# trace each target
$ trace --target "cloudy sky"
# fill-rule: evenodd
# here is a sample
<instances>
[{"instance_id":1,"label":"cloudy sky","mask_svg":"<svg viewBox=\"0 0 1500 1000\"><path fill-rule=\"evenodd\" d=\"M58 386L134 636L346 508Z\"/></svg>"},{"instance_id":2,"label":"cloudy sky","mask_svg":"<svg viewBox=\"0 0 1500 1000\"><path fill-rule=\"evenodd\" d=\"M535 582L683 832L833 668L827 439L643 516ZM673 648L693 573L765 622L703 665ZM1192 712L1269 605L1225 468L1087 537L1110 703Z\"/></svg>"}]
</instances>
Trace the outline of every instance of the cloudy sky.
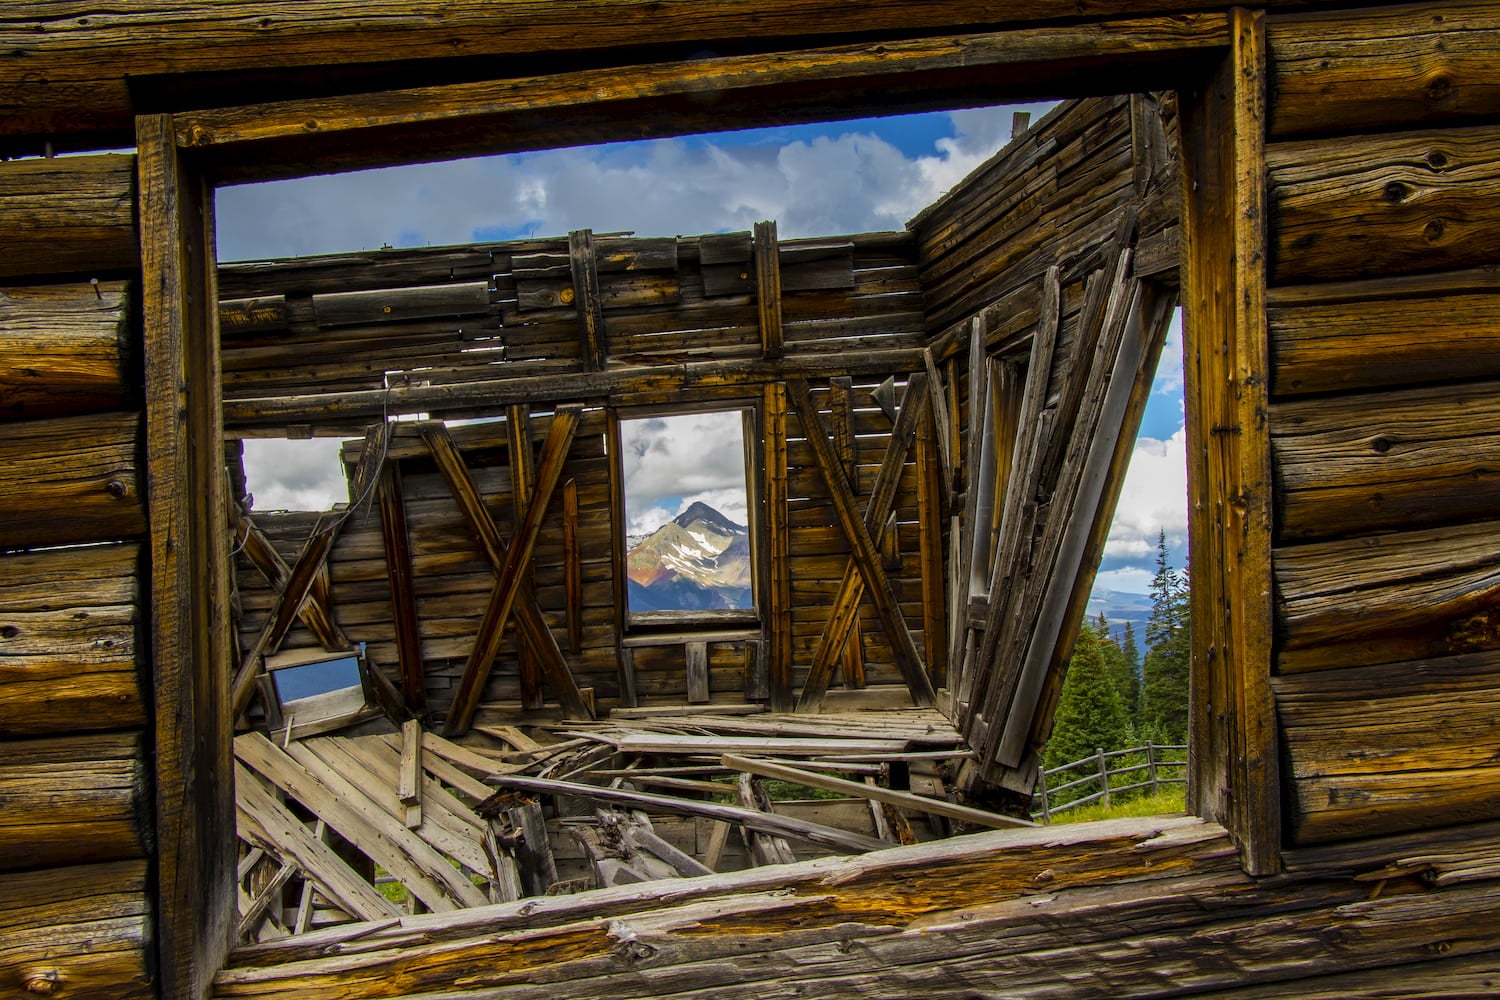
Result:
<instances>
[{"instance_id":1,"label":"cloudy sky","mask_svg":"<svg viewBox=\"0 0 1500 1000\"><path fill-rule=\"evenodd\" d=\"M462 160L221 189L217 195L219 259L229 261L368 249L559 235L578 228L664 236L747 230L759 219L777 219L780 236L788 238L898 229L1008 140L1013 111L1025 109L1040 117L1050 105L1029 105L863 120ZM1099 587L1144 593L1150 581L1157 531L1165 528L1176 564L1181 562L1186 538L1185 454L1182 430L1180 333L1174 329L1151 400L1100 572ZM699 498L744 522L743 467L737 415L698 415L672 420L642 420L623 427L631 533L649 530ZM334 440L288 442L246 440L245 463L257 509L321 509L346 497Z\"/></svg>"}]
</instances>

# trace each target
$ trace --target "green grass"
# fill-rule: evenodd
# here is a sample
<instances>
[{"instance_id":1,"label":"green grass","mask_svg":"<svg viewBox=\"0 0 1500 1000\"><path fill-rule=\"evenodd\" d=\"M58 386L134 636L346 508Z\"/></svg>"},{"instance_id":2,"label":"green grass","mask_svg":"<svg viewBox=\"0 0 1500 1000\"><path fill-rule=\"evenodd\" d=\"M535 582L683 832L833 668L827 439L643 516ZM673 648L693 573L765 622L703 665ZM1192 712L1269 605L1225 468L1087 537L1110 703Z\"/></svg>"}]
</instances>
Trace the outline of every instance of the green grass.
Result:
<instances>
[{"instance_id":1,"label":"green grass","mask_svg":"<svg viewBox=\"0 0 1500 1000\"><path fill-rule=\"evenodd\" d=\"M1141 817L1184 812L1184 785L1171 785L1153 795L1141 797L1134 797L1107 807L1100 801L1052 815L1051 824L1056 825L1129 817Z\"/></svg>"}]
</instances>

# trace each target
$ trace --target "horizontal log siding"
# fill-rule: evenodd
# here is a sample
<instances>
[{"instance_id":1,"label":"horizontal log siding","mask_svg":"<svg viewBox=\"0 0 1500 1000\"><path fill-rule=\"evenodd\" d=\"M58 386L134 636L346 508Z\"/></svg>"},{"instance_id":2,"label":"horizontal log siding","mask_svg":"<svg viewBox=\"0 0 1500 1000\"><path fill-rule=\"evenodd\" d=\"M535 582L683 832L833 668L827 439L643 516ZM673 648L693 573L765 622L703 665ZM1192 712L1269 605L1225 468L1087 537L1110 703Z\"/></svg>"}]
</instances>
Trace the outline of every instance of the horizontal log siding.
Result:
<instances>
[{"instance_id":1,"label":"horizontal log siding","mask_svg":"<svg viewBox=\"0 0 1500 1000\"><path fill-rule=\"evenodd\" d=\"M1276 480L1276 695L1285 758L1289 835L1297 843L1345 840L1389 831L1437 827L1500 816L1500 766L1493 723L1500 676L1494 662L1500 647L1500 553L1493 544L1500 511L1500 418L1494 338L1500 253L1494 234L1500 215L1500 132L1487 123L1500 108L1500 77L1489 55L1500 32L1500 3L1458 2L1270 18L1268 26L1272 96L1267 172L1271 216L1269 322L1273 371L1270 423Z\"/></svg>"},{"instance_id":2,"label":"horizontal log siding","mask_svg":"<svg viewBox=\"0 0 1500 1000\"><path fill-rule=\"evenodd\" d=\"M14 995L72 994L116 998L155 996L154 887L150 879L153 814L145 625L149 607L139 540L147 533L140 361L140 264L136 220L136 158L130 154L0 162L0 467L0 723L0 935L0 983Z\"/></svg>"}]
</instances>

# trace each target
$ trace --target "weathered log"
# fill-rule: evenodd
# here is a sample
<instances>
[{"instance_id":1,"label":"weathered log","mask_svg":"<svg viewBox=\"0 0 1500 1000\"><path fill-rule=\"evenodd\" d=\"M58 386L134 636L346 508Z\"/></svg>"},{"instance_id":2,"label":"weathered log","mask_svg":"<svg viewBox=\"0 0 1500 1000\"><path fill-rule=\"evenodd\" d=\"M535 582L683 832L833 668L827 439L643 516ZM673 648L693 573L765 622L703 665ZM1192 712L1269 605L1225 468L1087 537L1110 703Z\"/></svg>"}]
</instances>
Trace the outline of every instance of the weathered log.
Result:
<instances>
[{"instance_id":1,"label":"weathered log","mask_svg":"<svg viewBox=\"0 0 1500 1000\"><path fill-rule=\"evenodd\" d=\"M0 419L34 418L123 408L135 395L131 360L134 356L132 306L125 281L108 281L94 285L82 282L0 289Z\"/></svg>"},{"instance_id":2,"label":"weathered log","mask_svg":"<svg viewBox=\"0 0 1500 1000\"><path fill-rule=\"evenodd\" d=\"M0 464L7 472L0 484L0 508L6 515L0 522L0 547L70 544L128 538L142 534L146 527L140 467L140 416L134 412L57 418L9 425L0 440Z\"/></svg>"},{"instance_id":3,"label":"weathered log","mask_svg":"<svg viewBox=\"0 0 1500 1000\"><path fill-rule=\"evenodd\" d=\"M317 323L322 327L391 322L438 317L456 317L489 314L491 307L487 281L453 284L442 284L363 291L321 293L313 296L312 302Z\"/></svg>"},{"instance_id":4,"label":"weathered log","mask_svg":"<svg viewBox=\"0 0 1500 1000\"><path fill-rule=\"evenodd\" d=\"M1490 263L1500 252L1500 130L1490 126L1281 143L1266 147L1271 262L1270 279L1277 284L1447 270Z\"/></svg>"},{"instance_id":5,"label":"weathered log","mask_svg":"<svg viewBox=\"0 0 1500 1000\"><path fill-rule=\"evenodd\" d=\"M1284 541L1357 534L1373 530L1449 523L1492 515L1500 496L1500 394L1494 381L1280 402L1270 409L1270 434L1277 479L1279 538Z\"/></svg>"},{"instance_id":6,"label":"weathered log","mask_svg":"<svg viewBox=\"0 0 1500 1000\"><path fill-rule=\"evenodd\" d=\"M147 862L135 860L0 875L0 979L18 995L83 995L109 1000L146 1000L157 996L153 967L155 962Z\"/></svg>"},{"instance_id":7,"label":"weathered log","mask_svg":"<svg viewBox=\"0 0 1500 1000\"><path fill-rule=\"evenodd\" d=\"M0 557L0 735L11 736L141 727L146 723L138 645L141 622L138 545L95 547Z\"/></svg>"},{"instance_id":8,"label":"weathered log","mask_svg":"<svg viewBox=\"0 0 1500 1000\"><path fill-rule=\"evenodd\" d=\"M1492 56L1500 40L1500 6L1485 0L1445 4L1441 9L1419 3L1333 12L1276 16L1268 22L1269 84L1272 100L1268 124L1271 135L1388 130L1395 126L1492 116L1500 111L1500 76Z\"/></svg>"},{"instance_id":9,"label":"weathered log","mask_svg":"<svg viewBox=\"0 0 1500 1000\"><path fill-rule=\"evenodd\" d=\"M145 747L140 733L121 733L0 743L0 786L5 789L6 809L0 813L0 868L7 870L144 857L149 839L152 811Z\"/></svg>"},{"instance_id":10,"label":"weathered log","mask_svg":"<svg viewBox=\"0 0 1500 1000\"><path fill-rule=\"evenodd\" d=\"M110 154L81 157L30 159L0 163L0 277L73 273L104 274L131 269L140 263L135 211L136 156Z\"/></svg>"}]
</instances>

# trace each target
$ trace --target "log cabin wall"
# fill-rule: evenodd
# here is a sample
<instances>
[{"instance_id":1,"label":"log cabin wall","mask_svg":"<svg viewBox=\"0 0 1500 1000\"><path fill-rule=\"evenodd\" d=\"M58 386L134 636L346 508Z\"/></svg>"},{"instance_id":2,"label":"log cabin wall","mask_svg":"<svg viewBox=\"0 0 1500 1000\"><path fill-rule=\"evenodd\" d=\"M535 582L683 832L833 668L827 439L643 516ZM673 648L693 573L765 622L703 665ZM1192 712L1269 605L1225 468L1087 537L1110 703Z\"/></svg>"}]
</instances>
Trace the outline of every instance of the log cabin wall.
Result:
<instances>
[{"instance_id":1,"label":"log cabin wall","mask_svg":"<svg viewBox=\"0 0 1500 1000\"><path fill-rule=\"evenodd\" d=\"M943 372L949 401L946 449L956 470L946 535L951 709L980 758L969 779L1030 797L1071 645L1079 626L1175 300L1179 176L1174 94L1099 98L1063 103L908 224L917 239L934 365Z\"/></svg>"},{"instance_id":2,"label":"log cabin wall","mask_svg":"<svg viewBox=\"0 0 1500 1000\"><path fill-rule=\"evenodd\" d=\"M792 700L802 689L822 645L829 645L838 687L904 690L903 654L927 663L923 594L940 583L924 577L923 556L936 548L921 530L916 449L905 439L892 460L890 511L879 522L885 571L909 640L888 640L879 603L862 595L851 641L823 634L851 567L851 546L795 404L777 435L763 397L776 377L809 377L809 398L839 455L836 482L861 508L876 490L896 423L874 399L878 387L888 405L900 404L925 342L913 239L904 232L775 242L774 225L760 228L761 245L775 247L780 294L762 295L757 242L750 232L674 240L576 234L564 239L223 266L220 277L225 402L229 434L352 434L397 409L419 405L431 416L504 418L436 432L450 437L496 524L513 525L512 421L526 422L533 460L549 434L552 408L573 401L587 404L559 478L577 506L571 528L560 496L547 507L534 559L536 600L579 688L591 689L597 706ZM785 457L786 471L774 479L751 468L752 494L775 489L784 518L785 552L774 558L770 525L757 523L762 565L785 564L786 591L761 583L761 621L710 629L704 677L686 669L688 631L657 638L628 633L622 612L623 523L614 494L610 414L685 405L731 408L749 405ZM386 453L403 497L425 706L444 715L465 669L494 581L494 571L424 439L436 431L434 421L395 425ZM332 608L338 625L396 679L404 674L380 516L373 505L343 526L329 556ZM538 694L509 636L479 700L534 708L557 699L549 684ZM270 579L243 552L239 560L241 647L251 649L278 597ZM318 521L317 515L250 512L253 521L290 566ZM780 311L778 359L763 341L762 306L769 298ZM315 632L297 624L282 649L319 645ZM597 329L607 366L598 370L588 356L590 327ZM361 443L345 447L351 483Z\"/></svg>"},{"instance_id":3,"label":"log cabin wall","mask_svg":"<svg viewBox=\"0 0 1500 1000\"><path fill-rule=\"evenodd\" d=\"M1289 838L1299 844L1346 840L1378 833L1449 826L1500 815L1497 706L1500 701L1500 631L1495 606L1497 479L1496 338L1499 194L1494 181L1497 146L1494 45L1500 38L1500 4L1455 3L1269 18L1267 29L1270 89L1267 156L1270 261L1271 437L1275 476L1276 704L1280 719Z\"/></svg>"},{"instance_id":4,"label":"log cabin wall","mask_svg":"<svg viewBox=\"0 0 1500 1000\"><path fill-rule=\"evenodd\" d=\"M149 681L150 618L141 350L141 264L136 221L136 158L127 154L0 163L0 456L6 474L0 486L0 797L6 804L0 827L0 920L7 932L0 973L6 993L46 994L63 988L102 997L151 997L154 987L152 714Z\"/></svg>"}]
</instances>

